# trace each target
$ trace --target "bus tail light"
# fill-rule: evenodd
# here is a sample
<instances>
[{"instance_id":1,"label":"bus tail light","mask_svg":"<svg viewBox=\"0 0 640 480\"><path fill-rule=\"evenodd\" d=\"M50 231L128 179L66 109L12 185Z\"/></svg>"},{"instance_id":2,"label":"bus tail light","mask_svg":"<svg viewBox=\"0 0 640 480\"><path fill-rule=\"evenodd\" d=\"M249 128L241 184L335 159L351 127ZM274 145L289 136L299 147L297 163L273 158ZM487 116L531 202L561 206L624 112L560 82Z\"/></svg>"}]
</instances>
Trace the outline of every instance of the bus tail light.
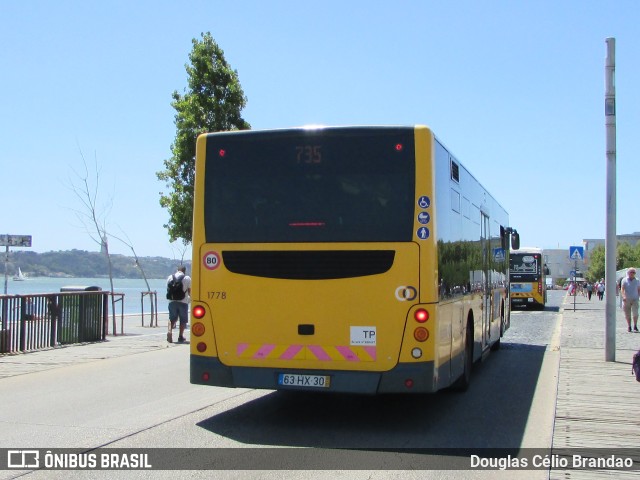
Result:
<instances>
[{"instance_id":1,"label":"bus tail light","mask_svg":"<svg viewBox=\"0 0 640 480\"><path fill-rule=\"evenodd\" d=\"M422 327L417 327L414 331L414 337L418 342L422 342L426 341L429 337L429 332L426 328Z\"/></svg>"},{"instance_id":2,"label":"bus tail light","mask_svg":"<svg viewBox=\"0 0 640 480\"><path fill-rule=\"evenodd\" d=\"M197 351L201 353L205 352L207 350L207 346L206 343L202 342L199 342L196 346Z\"/></svg>"},{"instance_id":3,"label":"bus tail light","mask_svg":"<svg viewBox=\"0 0 640 480\"><path fill-rule=\"evenodd\" d=\"M195 336L199 337L203 335L205 332L205 327L203 323L199 322L195 322L192 326L191 329L191 333Z\"/></svg>"},{"instance_id":4,"label":"bus tail light","mask_svg":"<svg viewBox=\"0 0 640 480\"><path fill-rule=\"evenodd\" d=\"M198 305L193 308L193 316L198 319L200 319L204 317L206 313L205 307Z\"/></svg>"},{"instance_id":5,"label":"bus tail light","mask_svg":"<svg viewBox=\"0 0 640 480\"><path fill-rule=\"evenodd\" d=\"M425 309L421 308L421 309L416 310L414 314L414 318L417 322L422 323L426 322L429 318L429 312Z\"/></svg>"}]
</instances>

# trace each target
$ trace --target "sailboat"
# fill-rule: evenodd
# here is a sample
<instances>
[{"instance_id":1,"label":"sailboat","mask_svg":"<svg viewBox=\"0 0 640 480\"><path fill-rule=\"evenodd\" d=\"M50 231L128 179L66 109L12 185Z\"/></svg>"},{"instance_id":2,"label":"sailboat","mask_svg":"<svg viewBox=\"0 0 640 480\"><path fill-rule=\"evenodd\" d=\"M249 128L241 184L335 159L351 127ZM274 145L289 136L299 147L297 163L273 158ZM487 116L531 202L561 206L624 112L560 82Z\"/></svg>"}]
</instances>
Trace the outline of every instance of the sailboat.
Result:
<instances>
[{"instance_id":1,"label":"sailboat","mask_svg":"<svg viewBox=\"0 0 640 480\"><path fill-rule=\"evenodd\" d=\"M18 267L18 273L13 278L14 281L24 281L26 278L22 272L21 271L20 267Z\"/></svg>"}]
</instances>

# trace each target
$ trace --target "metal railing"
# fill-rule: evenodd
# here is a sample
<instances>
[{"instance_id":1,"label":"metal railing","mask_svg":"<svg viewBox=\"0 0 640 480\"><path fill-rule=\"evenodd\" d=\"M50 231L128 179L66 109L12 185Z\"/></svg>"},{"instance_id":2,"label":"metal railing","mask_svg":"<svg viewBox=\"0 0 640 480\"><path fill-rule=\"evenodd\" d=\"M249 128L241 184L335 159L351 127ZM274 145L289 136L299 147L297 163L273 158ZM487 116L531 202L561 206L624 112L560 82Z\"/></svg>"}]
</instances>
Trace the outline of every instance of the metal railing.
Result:
<instances>
[{"instance_id":1,"label":"metal railing","mask_svg":"<svg viewBox=\"0 0 640 480\"><path fill-rule=\"evenodd\" d=\"M120 335L124 335L124 300L125 294L123 293L112 292L108 291L108 294L113 297L113 305L114 311L112 312L113 328L113 335L116 336L118 335L117 330L116 315L117 317L117 305L120 304ZM107 324L107 335L108 333L108 322Z\"/></svg>"},{"instance_id":2,"label":"metal railing","mask_svg":"<svg viewBox=\"0 0 640 480\"><path fill-rule=\"evenodd\" d=\"M141 294L141 312L142 322L141 326L144 326L145 320L145 316L144 303L145 297L149 297L150 309L150 327L156 326L158 326L158 312L157 291L150 291L144 292L144 290Z\"/></svg>"},{"instance_id":3,"label":"metal railing","mask_svg":"<svg viewBox=\"0 0 640 480\"><path fill-rule=\"evenodd\" d=\"M106 339L108 323L108 300L110 291L77 291L47 294L11 295L0 295L0 353L28 352L68 344L101 341Z\"/></svg>"}]
</instances>

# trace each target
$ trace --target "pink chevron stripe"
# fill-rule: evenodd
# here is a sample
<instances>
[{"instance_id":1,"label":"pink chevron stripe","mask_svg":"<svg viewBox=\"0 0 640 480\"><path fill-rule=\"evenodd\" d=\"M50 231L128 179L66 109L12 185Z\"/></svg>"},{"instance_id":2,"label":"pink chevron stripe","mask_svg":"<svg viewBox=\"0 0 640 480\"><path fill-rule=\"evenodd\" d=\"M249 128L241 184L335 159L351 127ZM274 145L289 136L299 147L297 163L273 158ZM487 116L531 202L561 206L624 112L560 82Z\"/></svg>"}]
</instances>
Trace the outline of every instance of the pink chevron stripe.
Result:
<instances>
[{"instance_id":1,"label":"pink chevron stripe","mask_svg":"<svg viewBox=\"0 0 640 480\"><path fill-rule=\"evenodd\" d=\"M374 360L378 359L377 358L377 352L376 347L369 346L365 346L364 349L371 357Z\"/></svg>"},{"instance_id":2,"label":"pink chevron stripe","mask_svg":"<svg viewBox=\"0 0 640 480\"><path fill-rule=\"evenodd\" d=\"M346 360L354 362L359 362L360 360L358 357L349 347L345 346L336 346L337 351L343 356Z\"/></svg>"},{"instance_id":3,"label":"pink chevron stripe","mask_svg":"<svg viewBox=\"0 0 640 480\"><path fill-rule=\"evenodd\" d=\"M287 348L287 350L278 358L285 360L290 360L292 359L302 350L303 346L301 345L292 345Z\"/></svg>"},{"instance_id":4,"label":"pink chevron stripe","mask_svg":"<svg viewBox=\"0 0 640 480\"><path fill-rule=\"evenodd\" d=\"M249 344L247 343L241 343L237 345L237 356L241 356L244 351L249 347Z\"/></svg>"},{"instance_id":5,"label":"pink chevron stripe","mask_svg":"<svg viewBox=\"0 0 640 480\"><path fill-rule=\"evenodd\" d=\"M253 357L255 359L263 359L268 357L268 356L275 347L275 345L273 344L266 344L262 346L261 346L259 350L257 351Z\"/></svg>"},{"instance_id":6,"label":"pink chevron stripe","mask_svg":"<svg viewBox=\"0 0 640 480\"><path fill-rule=\"evenodd\" d=\"M311 345L307 347L314 355L318 360L325 361L330 361L331 359L327 353L322 349L322 347L314 345Z\"/></svg>"}]
</instances>

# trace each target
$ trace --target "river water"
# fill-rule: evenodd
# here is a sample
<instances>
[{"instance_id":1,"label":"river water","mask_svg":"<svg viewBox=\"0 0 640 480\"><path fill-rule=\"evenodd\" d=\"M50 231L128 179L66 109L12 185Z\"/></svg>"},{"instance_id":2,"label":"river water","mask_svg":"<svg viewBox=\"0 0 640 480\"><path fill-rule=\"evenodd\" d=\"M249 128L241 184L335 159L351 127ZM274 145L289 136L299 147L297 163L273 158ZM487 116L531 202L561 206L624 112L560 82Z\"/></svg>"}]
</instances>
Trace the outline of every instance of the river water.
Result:
<instances>
[{"instance_id":1,"label":"river water","mask_svg":"<svg viewBox=\"0 0 640 480\"><path fill-rule=\"evenodd\" d=\"M8 295L24 294L59 293L63 287L77 286L81 287L96 286L106 291L110 291L110 283L108 278L62 278L40 277L30 277L22 281L14 281L10 276L6 283L3 275L0 279L0 294L5 292L4 285ZM147 287L143 279L114 279L114 293L124 293L123 301L124 313L129 314L140 313L142 307L141 303L142 293L147 291ZM167 312L169 307L166 298L166 279L148 279L150 290L157 292L158 312ZM144 311L149 313L150 309L149 297L144 296ZM121 313L119 304L116 308L116 312Z\"/></svg>"}]
</instances>

